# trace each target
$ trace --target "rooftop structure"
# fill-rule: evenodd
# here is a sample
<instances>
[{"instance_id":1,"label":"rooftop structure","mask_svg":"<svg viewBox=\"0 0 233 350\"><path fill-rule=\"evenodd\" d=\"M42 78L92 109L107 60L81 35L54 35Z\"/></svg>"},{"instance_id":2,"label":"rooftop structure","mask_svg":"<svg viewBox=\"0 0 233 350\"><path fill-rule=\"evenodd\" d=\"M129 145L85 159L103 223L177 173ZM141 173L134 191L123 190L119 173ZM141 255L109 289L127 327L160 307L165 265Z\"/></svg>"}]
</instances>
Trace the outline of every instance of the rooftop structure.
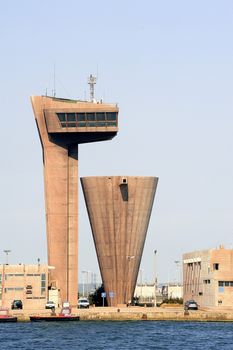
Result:
<instances>
[{"instance_id":1,"label":"rooftop structure","mask_svg":"<svg viewBox=\"0 0 233 350\"><path fill-rule=\"evenodd\" d=\"M114 176L107 177L87 177L81 178L81 181L91 226L103 283L109 306L115 306L123 304L127 304L132 301L145 240L156 190L158 178L154 177Z\"/></svg>"},{"instance_id":2,"label":"rooftop structure","mask_svg":"<svg viewBox=\"0 0 233 350\"><path fill-rule=\"evenodd\" d=\"M233 257L233 249L225 249L222 245L217 249L213 249L188 253L183 255L183 285L184 301L193 299L202 307L233 307L233 271L232 267Z\"/></svg>"},{"instance_id":3,"label":"rooftop structure","mask_svg":"<svg viewBox=\"0 0 233 350\"><path fill-rule=\"evenodd\" d=\"M118 109L116 105L84 101L61 99L53 97L41 96L32 96L31 100L40 137L43 153L45 195L46 211L46 222L48 253L48 264L56 267L51 273L49 284L53 287L60 290L60 296L62 301L69 301L72 307L77 305L77 294L78 282L77 278L78 244L78 144L90 142L109 140L116 136L118 129Z\"/></svg>"}]
</instances>

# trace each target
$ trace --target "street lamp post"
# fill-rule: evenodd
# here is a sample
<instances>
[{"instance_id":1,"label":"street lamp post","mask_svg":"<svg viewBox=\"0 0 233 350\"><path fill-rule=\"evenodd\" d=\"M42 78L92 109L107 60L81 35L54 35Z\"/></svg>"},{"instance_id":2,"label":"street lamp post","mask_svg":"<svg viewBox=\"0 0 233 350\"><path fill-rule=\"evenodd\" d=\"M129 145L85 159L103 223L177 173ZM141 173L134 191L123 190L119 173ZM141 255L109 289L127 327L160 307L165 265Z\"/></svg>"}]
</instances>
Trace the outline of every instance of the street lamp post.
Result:
<instances>
[{"instance_id":1,"label":"street lamp post","mask_svg":"<svg viewBox=\"0 0 233 350\"><path fill-rule=\"evenodd\" d=\"M180 262L181 261L177 260L173 262L176 264L176 279L175 277L176 281L175 281L177 284L178 286L179 282L181 283L181 281L180 281L179 281L181 276L180 275L179 271L180 267Z\"/></svg>"},{"instance_id":2,"label":"street lamp post","mask_svg":"<svg viewBox=\"0 0 233 350\"><path fill-rule=\"evenodd\" d=\"M140 297L142 300L142 282L143 278L142 280L143 269L140 269L139 273L140 271L140 284L141 288L140 293Z\"/></svg>"},{"instance_id":3,"label":"street lamp post","mask_svg":"<svg viewBox=\"0 0 233 350\"><path fill-rule=\"evenodd\" d=\"M93 271L89 271L88 269L87 274L87 298L89 294L89 273L91 278L92 272Z\"/></svg>"},{"instance_id":4,"label":"street lamp post","mask_svg":"<svg viewBox=\"0 0 233 350\"><path fill-rule=\"evenodd\" d=\"M87 274L87 281L88 279L88 271L84 270L82 272L82 275L83 273L82 277L83 291L82 289L83 298L85 296L85 292L84 281L84 274Z\"/></svg>"},{"instance_id":5,"label":"street lamp post","mask_svg":"<svg viewBox=\"0 0 233 350\"><path fill-rule=\"evenodd\" d=\"M156 270L156 258L157 250L154 250L154 294L155 292L154 297L154 306L155 308L157 304L156 303L157 300L156 299L157 283Z\"/></svg>"},{"instance_id":6,"label":"street lamp post","mask_svg":"<svg viewBox=\"0 0 233 350\"><path fill-rule=\"evenodd\" d=\"M10 250L5 249L7 250L3 250L6 255L6 265L8 265L8 254L12 251Z\"/></svg>"},{"instance_id":7,"label":"street lamp post","mask_svg":"<svg viewBox=\"0 0 233 350\"><path fill-rule=\"evenodd\" d=\"M125 285L126 286L129 279L130 282L130 290L131 288L131 280L132 282L131 274L129 277L130 266L130 262L136 257L134 255L130 256L126 256L128 264L127 262L126 272ZM127 287L125 290L125 295L124 300L127 305L128 303L127 296L129 295L127 294L128 290ZM131 300L130 301L131 303Z\"/></svg>"}]
</instances>

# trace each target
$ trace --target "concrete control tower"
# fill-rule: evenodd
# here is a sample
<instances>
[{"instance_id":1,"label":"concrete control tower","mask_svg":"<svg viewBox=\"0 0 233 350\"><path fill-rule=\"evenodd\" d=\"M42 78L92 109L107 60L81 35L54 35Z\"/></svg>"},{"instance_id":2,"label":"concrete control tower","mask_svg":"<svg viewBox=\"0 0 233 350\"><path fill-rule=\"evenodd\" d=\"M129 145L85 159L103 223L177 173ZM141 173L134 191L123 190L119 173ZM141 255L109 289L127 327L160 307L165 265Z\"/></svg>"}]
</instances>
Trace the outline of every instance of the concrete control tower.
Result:
<instances>
[{"instance_id":1,"label":"concrete control tower","mask_svg":"<svg viewBox=\"0 0 233 350\"><path fill-rule=\"evenodd\" d=\"M50 287L59 289L61 301L69 301L72 306L76 306L77 302L78 274L77 270L78 254L78 144L90 142L102 141L111 139L117 134L118 128L118 108L114 105L92 102L61 99L53 97L41 96L33 96L31 99L43 151L44 177L46 212L46 220L48 255L48 264L56 267L51 272Z\"/></svg>"}]
</instances>

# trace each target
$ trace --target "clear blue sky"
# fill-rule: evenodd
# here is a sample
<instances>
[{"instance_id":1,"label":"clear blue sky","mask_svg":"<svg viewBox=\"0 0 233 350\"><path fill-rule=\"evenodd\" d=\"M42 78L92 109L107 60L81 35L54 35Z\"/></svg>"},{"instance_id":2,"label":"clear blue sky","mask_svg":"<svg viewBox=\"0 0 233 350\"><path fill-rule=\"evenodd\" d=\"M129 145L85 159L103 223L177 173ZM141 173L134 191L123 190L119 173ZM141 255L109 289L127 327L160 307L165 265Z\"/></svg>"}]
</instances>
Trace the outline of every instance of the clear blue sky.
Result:
<instances>
[{"instance_id":1,"label":"clear blue sky","mask_svg":"<svg viewBox=\"0 0 233 350\"><path fill-rule=\"evenodd\" d=\"M233 164L232 160L233 140L233 2L224 0L168 1L71 1L33 1L1 1L0 22L0 73L1 121L0 155L1 159L0 190L1 249L11 249L10 262L36 263L38 256L43 263L47 261L41 148L29 99L29 95L40 95L53 90L53 65L56 64L56 84L57 96L76 98L82 98L88 93L87 78L90 73L96 74L98 65L98 83L96 87L96 98L103 98L107 102L118 102L120 110L120 132L112 142L80 145L79 175L140 175L159 176L159 182L141 266L144 279L151 280L154 268L153 257L154 248L158 250L156 263L159 281L175 280L175 260L181 260L182 254L194 250L215 247L222 243L229 247L233 242ZM98 271L90 227L80 187L79 266L80 270ZM5 261L4 253L0 252L0 263Z\"/></svg>"}]
</instances>

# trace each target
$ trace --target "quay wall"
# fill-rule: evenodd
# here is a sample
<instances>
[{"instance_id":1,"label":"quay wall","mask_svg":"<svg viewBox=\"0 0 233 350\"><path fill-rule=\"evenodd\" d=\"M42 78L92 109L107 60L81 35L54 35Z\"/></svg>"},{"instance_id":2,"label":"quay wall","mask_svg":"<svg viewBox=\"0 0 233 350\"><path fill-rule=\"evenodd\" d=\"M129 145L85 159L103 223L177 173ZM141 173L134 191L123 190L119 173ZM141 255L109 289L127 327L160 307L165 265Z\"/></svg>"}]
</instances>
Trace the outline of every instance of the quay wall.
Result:
<instances>
[{"instance_id":1,"label":"quay wall","mask_svg":"<svg viewBox=\"0 0 233 350\"><path fill-rule=\"evenodd\" d=\"M108 307L104 308L76 309L72 309L72 314L80 316L80 321L139 321L143 320L166 321L207 321L211 322L224 321L233 322L233 310L205 310L189 311L187 315L182 308L169 308L165 309L159 308L115 308ZM18 317L18 321L30 321L30 316L39 315L50 315L50 310L12 310L11 314ZM55 311L59 314L59 309Z\"/></svg>"}]
</instances>

